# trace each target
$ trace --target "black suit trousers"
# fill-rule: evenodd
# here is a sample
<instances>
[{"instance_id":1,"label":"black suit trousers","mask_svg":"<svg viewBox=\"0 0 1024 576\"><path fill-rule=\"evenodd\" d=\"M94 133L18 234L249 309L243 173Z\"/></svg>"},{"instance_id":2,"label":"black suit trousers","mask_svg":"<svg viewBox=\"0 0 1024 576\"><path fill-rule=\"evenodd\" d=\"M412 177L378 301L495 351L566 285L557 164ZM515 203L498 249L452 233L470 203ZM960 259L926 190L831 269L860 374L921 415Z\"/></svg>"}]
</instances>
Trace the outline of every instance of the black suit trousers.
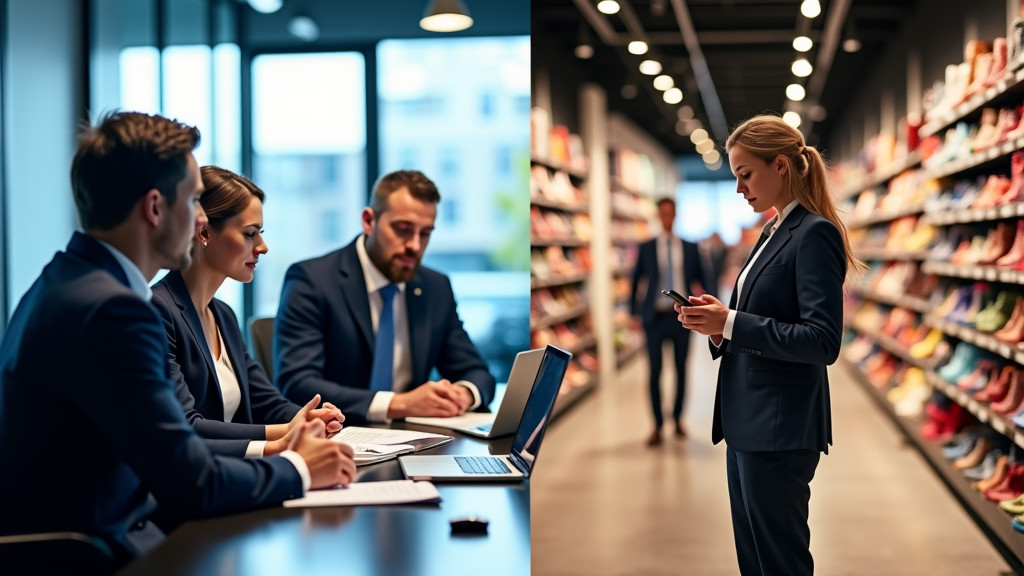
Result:
<instances>
[{"instance_id":1,"label":"black suit trousers","mask_svg":"<svg viewBox=\"0 0 1024 576\"><path fill-rule=\"evenodd\" d=\"M727 450L727 469L734 536L740 570L742 576L801 576L813 574L813 560L809 549L810 537L808 518L810 491L809 484L813 477L820 458L820 452L812 450L797 450L773 452L748 452L733 450L730 446Z\"/></svg>"},{"instance_id":2,"label":"black suit trousers","mask_svg":"<svg viewBox=\"0 0 1024 576\"><path fill-rule=\"evenodd\" d=\"M664 420L662 410L661 385L660 385L663 362L663 344L666 340L672 343L676 371L675 384L675 396L673 406L673 418L677 420L681 417L686 387L686 363L688 354L690 331L682 327L678 320L678 314L672 313L656 313L652 322L645 326L650 374L650 397L655 426L660 429Z\"/></svg>"}]
</instances>

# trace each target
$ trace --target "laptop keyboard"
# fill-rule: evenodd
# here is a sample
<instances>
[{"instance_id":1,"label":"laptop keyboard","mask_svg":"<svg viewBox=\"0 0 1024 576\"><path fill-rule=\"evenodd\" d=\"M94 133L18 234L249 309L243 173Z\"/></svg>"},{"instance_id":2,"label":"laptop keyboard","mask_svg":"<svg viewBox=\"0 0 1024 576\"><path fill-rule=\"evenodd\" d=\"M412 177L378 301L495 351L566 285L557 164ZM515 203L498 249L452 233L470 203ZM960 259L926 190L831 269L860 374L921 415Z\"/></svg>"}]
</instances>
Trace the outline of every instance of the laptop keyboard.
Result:
<instances>
[{"instance_id":1,"label":"laptop keyboard","mask_svg":"<svg viewBox=\"0 0 1024 576\"><path fill-rule=\"evenodd\" d=\"M464 472L472 474L507 474L511 472L502 459L491 457L477 457L455 456L456 462Z\"/></svg>"},{"instance_id":2,"label":"laptop keyboard","mask_svg":"<svg viewBox=\"0 0 1024 576\"><path fill-rule=\"evenodd\" d=\"M475 427L475 429L483 433L489 433L492 428L493 422L489 422L487 423L481 424Z\"/></svg>"}]
</instances>

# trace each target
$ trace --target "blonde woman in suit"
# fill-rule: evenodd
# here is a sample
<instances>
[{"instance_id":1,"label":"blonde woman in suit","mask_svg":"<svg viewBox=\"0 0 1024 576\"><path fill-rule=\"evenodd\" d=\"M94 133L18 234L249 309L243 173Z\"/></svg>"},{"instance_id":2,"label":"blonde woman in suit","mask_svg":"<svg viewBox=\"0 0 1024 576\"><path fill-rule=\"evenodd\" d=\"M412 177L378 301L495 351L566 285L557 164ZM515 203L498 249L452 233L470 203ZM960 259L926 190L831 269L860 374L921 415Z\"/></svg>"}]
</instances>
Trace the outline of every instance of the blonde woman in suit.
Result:
<instances>
[{"instance_id":1,"label":"blonde woman in suit","mask_svg":"<svg viewBox=\"0 0 1024 576\"><path fill-rule=\"evenodd\" d=\"M827 367L837 359L841 345L843 285L848 269L865 269L852 253L846 231L829 194L825 163L815 148L805 144L801 133L773 115L752 117L733 131L726 144L731 169L737 179L737 190L758 214L775 207L778 214L767 226L741 270L728 305L707 294L691 298L692 307L675 306L684 327L709 336L712 356L721 359L713 418L713 442L726 441L729 490L735 541L742 575L804 575L813 573L808 518L810 487L820 456L833 443Z\"/></svg>"}]
</instances>

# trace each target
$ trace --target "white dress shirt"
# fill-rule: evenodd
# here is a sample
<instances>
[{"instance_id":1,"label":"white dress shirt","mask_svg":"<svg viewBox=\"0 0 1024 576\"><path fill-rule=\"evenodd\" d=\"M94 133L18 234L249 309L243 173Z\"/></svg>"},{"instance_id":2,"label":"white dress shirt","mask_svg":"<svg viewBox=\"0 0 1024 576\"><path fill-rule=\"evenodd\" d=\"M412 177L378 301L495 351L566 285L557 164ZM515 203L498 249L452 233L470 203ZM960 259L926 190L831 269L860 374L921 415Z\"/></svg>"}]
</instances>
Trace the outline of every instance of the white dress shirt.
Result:
<instances>
[{"instance_id":1,"label":"white dress shirt","mask_svg":"<svg viewBox=\"0 0 1024 576\"><path fill-rule=\"evenodd\" d=\"M231 422L241 404L241 390L237 375L226 351L226 346L218 325L216 329L219 343L220 355L214 358L214 365L224 409L224 422ZM245 453L245 457L262 457L265 452L266 441L252 440L248 445ZM211 357L214 349L210 348Z\"/></svg>"},{"instance_id":2,"label":"white dress shirt","mask_svg":"<svg viewBox=\"0 0 1024 576\"><path fill-rule=\"evenodd\" d=\"M751 258L738 277L737 281L736 296L737 306L740 300L747 274L753 264L757 260L776 231L784 220L793 210L798 204L798 200L794 200L786 206L769 229L769 237L764 241L756 252ZM737 314L735 310L730 310L723 331L724 338L731 340L736 316Z\"/></svg>"},{"instance_id":3,"label":"white dress shirt","mask_svg":"<svg viewBox=\"0 0 1024 576\"><path fill-rule=\"evenodd\" d=\"M394 297L392 310L395 324L395 345L393 359L393 391L379 391L374 395L367 413L367 420L373 422L388 422L387 411L396 392L405 392L422 383L412 383L412 359L411 354L408 315L405 295L406 283L397 283L399 289ZM364 234L357 239L356 249L362 270L370 304L371 320L375 335L384 303L378 290L391 282L371 261L366 251ZM475 399L469 410L475 409L481 402L479 391L473 383L464 380L456 383L469 389Z\"/></svg>"}]
</instances>

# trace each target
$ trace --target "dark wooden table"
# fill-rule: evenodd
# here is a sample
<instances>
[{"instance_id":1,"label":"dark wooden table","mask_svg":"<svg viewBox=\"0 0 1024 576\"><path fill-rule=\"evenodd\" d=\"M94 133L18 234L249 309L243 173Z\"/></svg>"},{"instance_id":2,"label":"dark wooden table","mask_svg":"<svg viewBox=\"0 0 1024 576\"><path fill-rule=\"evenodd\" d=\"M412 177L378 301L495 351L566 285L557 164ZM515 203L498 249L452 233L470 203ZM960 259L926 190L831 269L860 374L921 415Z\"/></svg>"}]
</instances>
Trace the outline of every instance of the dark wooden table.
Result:
<instances>
[{"instance_id":1,"label":"dark wooden table","mask_svg":"<svg viewBox=\"0 0 1024 576\"><path fill-rule=\"evenodd\" d=\"M150 554L125 568L120 575L168 575L269 576L334 574L380 576L528 575L530 571L530 530L529 481L512 483L436 483L442 498L440 504L307 508L303 509L279 507L186 523ZM451 434L455 440L423 453L480 455L508 453L511 436L489 442L442 429L396 423L395 427ZM357 481L392 480L403 477L396 459L358 468ZM449 519L471 514L489 519L488 534L475 536L451 534Z\"/></svg>"}]
</instances>

